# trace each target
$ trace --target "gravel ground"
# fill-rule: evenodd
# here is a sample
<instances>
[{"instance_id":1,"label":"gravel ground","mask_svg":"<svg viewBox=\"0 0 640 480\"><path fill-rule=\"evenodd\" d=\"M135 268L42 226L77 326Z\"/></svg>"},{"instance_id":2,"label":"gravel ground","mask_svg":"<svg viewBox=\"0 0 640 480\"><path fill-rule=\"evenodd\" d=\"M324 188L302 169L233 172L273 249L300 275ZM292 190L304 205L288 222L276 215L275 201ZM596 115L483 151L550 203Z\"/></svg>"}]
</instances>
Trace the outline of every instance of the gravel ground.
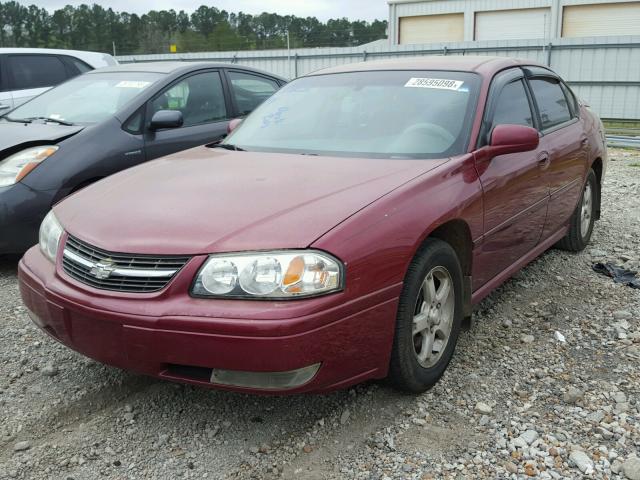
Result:
<instances>
[{"instance_id":1,"label":"gravel ground","mask_svg":"<svg viewBox=\"0 0 640 480\"><path fill-rule=\"evenodd\" d=\"M579 255L553 250L538 259L478 306L473 329L463 333L454 359L443 379L428 393L418 396L400 395L382 383L371 383L326 396L254 397L161 382L100 365L62 347L36 329L26 315L18 294L15 257L0 260L0 479L139 479L210 478L382 479L479 478L621 478L640 480L640 429L640 292L593 273L591 263L605 259L634 268L640 267L640 151L611 150L612 159L604 187L603 218L596 227L591 247Z\"/></svg>"}]
</instances>

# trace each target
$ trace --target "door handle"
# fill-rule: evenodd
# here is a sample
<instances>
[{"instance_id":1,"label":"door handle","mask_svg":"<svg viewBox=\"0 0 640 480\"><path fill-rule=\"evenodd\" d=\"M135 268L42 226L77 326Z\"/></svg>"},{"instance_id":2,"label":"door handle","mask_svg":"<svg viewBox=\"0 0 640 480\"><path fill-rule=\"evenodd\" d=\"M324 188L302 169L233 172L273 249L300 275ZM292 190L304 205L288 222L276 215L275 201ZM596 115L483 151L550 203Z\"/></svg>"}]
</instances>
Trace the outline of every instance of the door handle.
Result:
<instances>
[{"instance_id":1,"label":"door handle","mask_svg":"<svg viewBox=\"0 0 640 480\"><path fill-rule=\"evenodd\" d=\"M11 108L9 105L1 104L0 105L0 110L5 110Z\"/></svg>"},{"instance_id":2,"label":"door handle","mask_svg":"<svg viewBox=\"0 0 640 480\"><path fill-rule=\"evenodd\" d=\"M549 155L546 153L544 153L538 156L538 163L539 167L543 170L545 170L549 167L551 162L550 159Z\"/></svg>"}]
</instances>

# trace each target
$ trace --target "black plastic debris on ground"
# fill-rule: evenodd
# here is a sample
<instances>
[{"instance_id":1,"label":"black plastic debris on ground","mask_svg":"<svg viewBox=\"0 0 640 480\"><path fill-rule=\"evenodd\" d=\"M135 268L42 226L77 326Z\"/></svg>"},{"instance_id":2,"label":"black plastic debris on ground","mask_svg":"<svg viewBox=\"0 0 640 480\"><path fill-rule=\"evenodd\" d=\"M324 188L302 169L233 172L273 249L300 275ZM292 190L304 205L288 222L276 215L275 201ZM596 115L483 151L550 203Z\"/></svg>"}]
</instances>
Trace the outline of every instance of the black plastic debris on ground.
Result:
<instances>
[{"instance_id":1,"label":"black plastic debris on ground","mask_svg":"<svg viewBox=\"0 0 640 480\"><path fill-rule=\"evenodd\" d=\"M619 266L609 263L604 264L602 263L595 263L592 267L595 272L605 275L614 279L614 283L620 283L640 290L640 278L636 277L637 272L625 269Z\"/></svg>"}]
</instances>

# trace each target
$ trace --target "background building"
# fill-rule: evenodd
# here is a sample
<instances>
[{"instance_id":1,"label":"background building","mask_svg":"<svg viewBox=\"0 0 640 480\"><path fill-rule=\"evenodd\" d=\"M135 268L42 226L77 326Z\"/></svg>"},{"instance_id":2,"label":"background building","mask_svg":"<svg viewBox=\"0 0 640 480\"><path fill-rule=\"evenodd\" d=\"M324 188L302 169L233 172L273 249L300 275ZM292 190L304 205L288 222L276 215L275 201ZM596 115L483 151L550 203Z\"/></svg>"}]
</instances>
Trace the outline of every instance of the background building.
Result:
<instances>
[{"instance_id":1,"label":"background building","mask_svg":"<svg viewBox=\"0 0 640 480\"><path fill-rule=\"evenodd\" d=\"M494 40L533 39L550 39L580 37L633 35L640 35L640 1L634 0L389 0L389 39L392 45Z\"/></svg>"}]
</instances>

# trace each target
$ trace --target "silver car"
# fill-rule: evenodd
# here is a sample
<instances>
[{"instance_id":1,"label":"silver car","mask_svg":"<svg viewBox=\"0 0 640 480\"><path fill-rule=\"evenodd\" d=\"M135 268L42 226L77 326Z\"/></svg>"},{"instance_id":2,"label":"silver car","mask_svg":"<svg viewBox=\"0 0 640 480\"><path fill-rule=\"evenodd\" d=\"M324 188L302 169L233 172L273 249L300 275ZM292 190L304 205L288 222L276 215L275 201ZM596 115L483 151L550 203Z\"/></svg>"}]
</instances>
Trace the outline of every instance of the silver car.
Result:
<instances>
[{"instance_id":1,"label":"silver car","mask_svg":"<svg viewBox=\"0 0 640 480\"><path fill-rule=\"evenodd\" d=\"M102 53L67 50L20 48L0 48L0 114L18 106L32 98L69 79L88 71L103 67L115 65L118 63L111 55Z\"/></svg>"}]
</instances>

